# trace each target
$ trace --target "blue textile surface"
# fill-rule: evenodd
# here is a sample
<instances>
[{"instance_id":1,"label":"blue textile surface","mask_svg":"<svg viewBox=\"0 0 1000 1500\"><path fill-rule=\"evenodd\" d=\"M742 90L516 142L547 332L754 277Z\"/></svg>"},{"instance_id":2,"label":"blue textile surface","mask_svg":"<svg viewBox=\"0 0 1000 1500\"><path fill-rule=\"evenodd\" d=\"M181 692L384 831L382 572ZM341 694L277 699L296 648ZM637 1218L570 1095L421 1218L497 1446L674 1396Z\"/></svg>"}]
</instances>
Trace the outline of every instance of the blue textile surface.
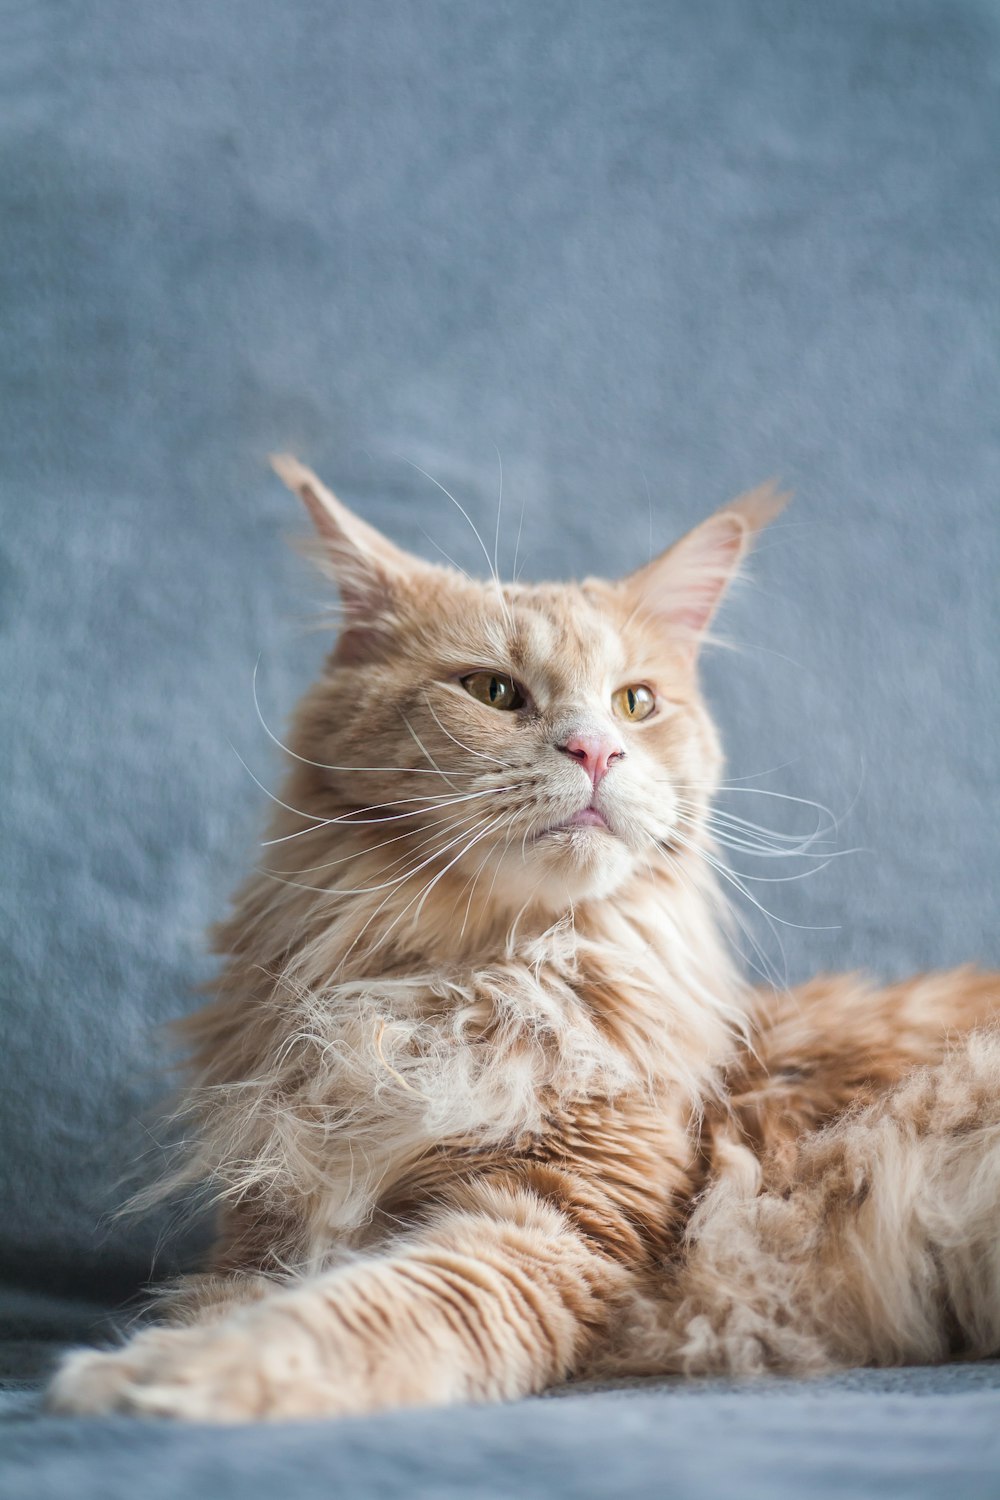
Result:
<instances>
[{"instance_id":1,"label":"blue textile surface","mask_svg":"<svg viewBox=\"0 0 1000 1500\"><path fill-rule=\"evenodd\" d=\"M363 1420L290 1423L245 1428L205 1427L117 1418L86 1422L41 1413L35 1382L53 1360L45 1333L93 1337L100 1321L85 1304L48 1301L22 1293L2 1303L7 1321L22 1337L0 1346L0 1494L21 1500L57 1500L94 1496L96 1500L204 1496L216 1500L272 1500L275 1495L301 1500L343 1494L380 1500L547 1500L563 1495L580 1500L635 1500L662 1493L684 1500L799 1500L800 1496L972 1500L996 1496L1000 1463L1000 1362L925 1369L858 1371L810 1382L775 1380L741 1387L723 1382L624 1382L603 1391L569 1387L546 1397L502 1407L396 1413Z\"/></svg>"},{"instance_id":2,"label":"blue textile surface","mask_svg":"<svg viewBox=\"0 0 1000 1500\"><path fill-rule=\"evenodd\" d=\"M0 1300L5 1323L19 1337L0 1344L0 1494L21 1500L57 1500L94 1496L94 1500L204 1496L216 1500L272 1500L275 1495L305 1500L344 1493L370 1500L595 1500L641 1500L663 1493L681 1500L797 1500L804 1495L899 1500L993 1500L1000 1471L1000 1362L918 1369L855 1371L808 1382L772 1380L742 1386L722 1381L624 1381L605 1388L567 1387L542 1398L501 1407L395 1413L362 1420L289 1423L244 1428L204 1427L120 1418L87 1421L45 1415L36 1386L54 1358L53 1336L93 1339L111 1326L92 1306L21 1293Z\"/></svg>"},{"instance_id":3,"label":"blue textile surface","mask_svg":"<svg viewBox=\"0 0 1000 1500\"><path fill-rule=\"evenodd\" d=\"M260 1500L277 1495L319 1500L342 1494L381 1500L547 1500L564 1495L577 1500L642 1500L660 1494L682 1500L771 1500L818 1496L860 1500L989 1500L996 1495L1000 1447L997 1417L999 1375L992 1384L927 1394L795 1389L756 1394L632 1390L529 1401L505 1408L398 1413L374 1419L239 1429L177 1427L120 1419L92 1422L24 1417L5 1428L0 1407L0 1481L17 1500L50 1500L93 1495L104 1500L198 1496Z\"/></svg>"},{"instance_id":4,"label":"blue textile surface","mask_svg":"<svg viewBox=\"0 0 1000 1500\"><path fill-rule=\"evenodd\" d=\"M1000 9L988 0L699 0L490 0L282 0L34 2L0 15L0 673L3 848L0 995L0 1275L22 1295L92 1299L8 1316L8 1366L25 1379L146 1278L191 1261L198 1237L169 1216L114 1220L124 1185L157 1170L153 1105L163 1087L154 1026L189 1009L207 969L201 934L253 857L267 802L233 750L271 787L279 762L253 710L251 676L276 733L325 646L307 627L325 592L282 543L301 521L264 463L269 449L295 450L363 513L414 550L484 566L477 541L423 469L464 503L492 551L502 459L501 566L520 556L527 578L627 570L740 488L779 472L799 493L725 617L741 653L716 652L706 671L737 784L731 809L783 830L811 828L812 811L748 788L829 803L844 856L809 880L752 886L774 923L749 910L763 967L795 980L822 968L866 967L886 976L970 959L996 963L1000 401ZM994 1366L733 1393L713 1387L599 1393L508 1408L237 1434L43 1419L15 1392L0 1426L0 1487L12 1494L469 1494L984 1494L997 1492Z\"/></svg>"}]
</instances>

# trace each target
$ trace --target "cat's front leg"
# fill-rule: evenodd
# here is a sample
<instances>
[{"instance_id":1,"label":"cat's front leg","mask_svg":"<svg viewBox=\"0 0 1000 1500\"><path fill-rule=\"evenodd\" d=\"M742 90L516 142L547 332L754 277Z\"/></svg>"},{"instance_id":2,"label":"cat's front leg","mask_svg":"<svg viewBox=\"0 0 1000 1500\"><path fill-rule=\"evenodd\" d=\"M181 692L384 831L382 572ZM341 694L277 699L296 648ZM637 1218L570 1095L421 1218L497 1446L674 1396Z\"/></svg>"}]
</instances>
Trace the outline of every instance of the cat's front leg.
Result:
<instances>
[{"instance_id":1,"label":"cat's front leg","mask_svg":"<svg viewBox=\"0 0 1000 1500\"><path fill-rule=\"evenodd\" d=\"M396 1249L296 1283L209 1326L146 1330L119 1352L71 1355L51 1386L50 1406L63 1411L119 1411L217 1421L359 1413L393 1407L510 1399L535 1391L568 1376L609 1316L627 1277L618 1265L578 1233L560 1211L524 1191L487 1187L469 1190L476 1202L445 1212L427 1229Z\"/></svg>"}]
</instances>

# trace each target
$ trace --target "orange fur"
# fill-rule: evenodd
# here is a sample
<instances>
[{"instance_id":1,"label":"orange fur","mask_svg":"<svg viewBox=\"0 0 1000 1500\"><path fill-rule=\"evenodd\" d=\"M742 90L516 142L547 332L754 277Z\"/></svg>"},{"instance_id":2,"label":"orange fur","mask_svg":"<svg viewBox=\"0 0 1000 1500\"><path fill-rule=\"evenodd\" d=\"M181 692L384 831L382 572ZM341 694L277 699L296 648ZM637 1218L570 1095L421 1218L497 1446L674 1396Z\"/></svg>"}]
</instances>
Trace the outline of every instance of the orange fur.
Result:
<instances>
[{"instance_id":1,"label":"orange fur","mask_svg":"<svg viewBox=\"0 0 1000 1500\"><path fill-rule=\"evenodd\" d=\"M218 1241L208 1269L176 1289L168 1325L146 1329L118 1352L71 1355L51 1389L60 1410L122 1409L222 1420L365 1411L382 1406L514 1397L588 1370L816 1368L827 1362L941 1357L954 1346L989 1353L1000 1325L1000 1291L986 1229L1000 1189L990 1154L1000 1121L1000 1045L974 1029L993 1020L1000 994L995 977L961 971L879 991L857 978L820 979L789 996L749 992L728 958L713 871L710 805L722 758L695 676L697 649L754 533L784 501L769 487L732 504L628 580L538 587L479 583L408 557L351 513L293 459L277 469L303 497L320 537L320 561L339 584L346 620L323 676L300 705L287 746L292 763L261 862L215 935L225 962L212 1003L185 1024L193 1078L178 1110L194 1143L148 1198L206 1183L218 1206ZM504 673L524 688L524 710L504 713L466 692L462 679L474 672ZM615 693L630 683L649 687L657 710L641 723L614 720ZM578 741L612 751L603 780L582 765Z\"/></svg>"}]
</instances>

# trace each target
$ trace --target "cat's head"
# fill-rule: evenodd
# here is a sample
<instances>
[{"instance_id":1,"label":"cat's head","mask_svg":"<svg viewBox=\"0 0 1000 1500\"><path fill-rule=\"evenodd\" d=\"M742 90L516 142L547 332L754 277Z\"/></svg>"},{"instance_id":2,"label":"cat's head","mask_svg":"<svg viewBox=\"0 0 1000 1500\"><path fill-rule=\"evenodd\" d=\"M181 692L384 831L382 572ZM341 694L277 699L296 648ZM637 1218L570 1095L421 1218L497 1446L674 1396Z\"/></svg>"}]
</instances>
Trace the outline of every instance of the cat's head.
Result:
<instances>
[{"instance_id":1,"label":"cat's head","mask_svg":"<svg viewBox=\"0 0 1000 1500\"><path fill-rule=\"evenodd\" d=\"M768 485L722 508L656 559L621 580L531 585L478 581L402 551L344 506L297 460L277 458L275 470L304 500L317 530L317 558L339 587L344 622L324 674L299 715L293 751L320 775L334 805L387 846L387 855L429 878L447 867L510 908L531 901L551 911L610 894L636 870L681 850L696 835L722 766L717 737L698 687L697 655L724 591L740 567L757 530L775 515L787 498Z\"/></svg>"}]
</instances>

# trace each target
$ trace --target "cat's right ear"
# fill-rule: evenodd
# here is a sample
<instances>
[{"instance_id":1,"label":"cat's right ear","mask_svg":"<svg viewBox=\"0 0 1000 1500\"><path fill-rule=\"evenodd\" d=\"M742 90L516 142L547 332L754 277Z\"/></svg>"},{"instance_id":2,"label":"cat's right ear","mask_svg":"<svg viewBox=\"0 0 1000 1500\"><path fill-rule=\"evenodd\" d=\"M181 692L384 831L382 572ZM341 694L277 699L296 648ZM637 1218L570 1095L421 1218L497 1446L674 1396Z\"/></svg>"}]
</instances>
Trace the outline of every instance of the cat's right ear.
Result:
<instances>
[{"instance_id":1,"label":"cat's right ear","mask_svg":"<svg viewBox=\"0 0 1000 1500\"><path fill-rule=\"evenodd\" d=\"M671 640L693 661L727 588L738 574L741 565L761 529L781 512L791 497L770 481L724 506L665 551L618 584L632 602L634 611L642 613L669 635Z\"/></svg>"},{"instance_id":2,"label":"cat's right ear","mask_svg":"<svg viewBox=\"0 0 1000 1500\"><path fill-rule=\"evenodd\" d=\"M306 466L290 455L278 454L269 458L276 475L303 501L316 530L317 541L309 550L312 557L338 587L344 612L344 642L350 634L356 652L364 644L363 636L389 621L393 614L394 598L402 586L426 565L403 551L346 507Z\"/></svg>"}]
</instances>

